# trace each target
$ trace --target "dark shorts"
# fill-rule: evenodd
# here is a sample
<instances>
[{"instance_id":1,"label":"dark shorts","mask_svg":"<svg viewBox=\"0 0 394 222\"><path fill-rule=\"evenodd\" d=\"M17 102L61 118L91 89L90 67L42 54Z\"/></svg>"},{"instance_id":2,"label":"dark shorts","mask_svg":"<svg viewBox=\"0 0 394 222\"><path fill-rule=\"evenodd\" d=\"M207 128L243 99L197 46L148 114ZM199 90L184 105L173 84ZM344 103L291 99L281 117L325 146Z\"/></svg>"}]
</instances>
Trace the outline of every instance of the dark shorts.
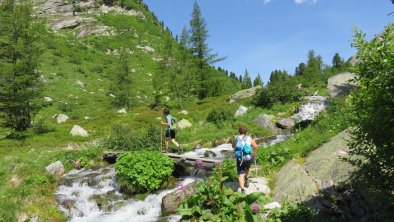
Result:
<instances>
[{"instance_id":1,"label":"dark shorts","mask_svg":"<svg viewBox=\"0 0 394 222\"><path fill-rule=\"evenodd\" d=\"M175 139L175 133L176 135L175 130L169 129L171 130L166 130L165 136L166 138L171 137L171 139Z\"/></svg>"},{"instance_id":2,"label":"dark shorts","mask_svg":"<svg viewBox=\"0 0 394 222\"><path fill-rule=\"evenodd\" d=\"M242 163L241 165L241 161L237 160L236 162L237 166L237 171L238 175L242 174L246 174L247 168L248 170L253 163L254 161L254 157L252 154L252 158L248 161L246 160L242 161Z\"/></svg>"}]
</instances>

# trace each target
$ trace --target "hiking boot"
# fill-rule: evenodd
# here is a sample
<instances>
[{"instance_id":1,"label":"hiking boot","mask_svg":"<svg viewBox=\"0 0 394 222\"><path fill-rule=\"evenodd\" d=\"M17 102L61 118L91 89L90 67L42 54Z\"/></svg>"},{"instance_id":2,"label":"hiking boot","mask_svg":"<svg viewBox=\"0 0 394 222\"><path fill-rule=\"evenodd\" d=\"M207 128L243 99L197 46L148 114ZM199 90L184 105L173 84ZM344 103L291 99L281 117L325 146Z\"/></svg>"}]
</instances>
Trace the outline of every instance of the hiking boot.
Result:
<instances>
[{"instance_id":1,"label":"hiking boot","mask_svg":"<svg viewBox=\"0 0 394 222\"><path fill-rule=\"evenodd\" d=\"M248 188L249 186L249 182L248 178L245 178L245 185L244 183L245 188Z\"/></svg>"},{"instance_id":2,"label":"hiking boot","mask_svg":"<svg viewBox=\"0 0 394 222\"><path fill-rule=\"evenodd\" d=\"M245 195L246 195L245 189L241 189L241 193Z\"/></svg>"}]
</instances>

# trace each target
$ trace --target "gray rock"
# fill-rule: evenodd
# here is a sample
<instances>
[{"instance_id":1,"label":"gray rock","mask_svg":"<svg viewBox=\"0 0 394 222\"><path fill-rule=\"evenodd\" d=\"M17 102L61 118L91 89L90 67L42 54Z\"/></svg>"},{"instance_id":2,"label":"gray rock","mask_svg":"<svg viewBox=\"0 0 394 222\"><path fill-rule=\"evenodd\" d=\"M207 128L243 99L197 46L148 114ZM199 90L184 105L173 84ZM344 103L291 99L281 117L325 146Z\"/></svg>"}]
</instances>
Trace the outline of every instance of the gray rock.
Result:
<instances>
[{"instance_id":1,"label":"gray rock","mask_svg":"<svg viewBox=\"0 0 394 222\"><path fill-rule=\"evenodd\" d=\"M250 97L256 94L257 91L262 88L261 86L257 86L255 87L251 87L253 88L243 90L236 93L230 96L227 100L228 101L231 103L238 101L242 99Z\"/></svg>"},{"instance_id":2,"label":"gray rock","mask_svg":"<svg viewBox=\"0 0 394 222\"><path fill-rule=\"evenodd\" d=\"M193 194L194 194L196 187L199 181L195 181L183 187L181 187L175 191L164 196L162 200L162 211L167 214L170 213L177 213L179 205L181 204L184 199L189 197Z\"/></svg>"},{"instance_id":3,"label":"gray rock","mask_svg":"<svg viewBox=\"0 0 394 222\"><path fill-rule=\"evenodd\" d=\"M80 136L85 137L89 136L88 132L84 129L78 125L74 125L70 132L71 135L76 136Z\"/></svg>"},{"instance_id":4,"label":"gray rock","mask_svg":"<svg viewBox=\"0 0 394 222\"><path fill-rule=\"evenodd\" d=\"M289 129L294 127L295 123L294 119L290 118L281 118L276 121L276 126L283 129Z\"/></svg>"},{"instance_id":5,"label":"gray rock","mask_svg":"<svg viewBox=\"0 0 394 222\"><path fill-rule=\"evenodd\" d=\"M253 121L253 123L264 128L277 132L277 128L273 125L272 120L274 117L275 116L264 114L259 114Z\"/></svg>"},{"instance_id":6,"label":"gray rock","mask_svg":"<svg viewBox=\"0 0 394 222\"><path fill-rule=\"evenodd\" d=\"M318 192L317 187L312 177L310 177L303 167L299 164L292 160L281 169L278 173L276 180L276 184L274 192L274 196L275 200L279 202L288 201L290 202L305 201L309 199Z\"/></svg>"},{"instance_id":7,"label":"gray rock","mask_svg":"<svg viewBox=\"0 0 394 222\"><path fill-rule=\"evenodd\" d=\"M356 168L349 163L342 160L340 154L339 156L338 151L343 150L348 150L347 142L350 138L348 131L344 131L332 138L329 142L324 144L318 149L310 153L306 160L305 167L306 170L312 177L321 181L320 183L323 189L329 187L323 184L330 184L334 183L336 185L349 179L351 173L355 171Z\"/></svg>"},{"instance_id":8,"label":"gray rock","mask_svg":"<svg viewBox=\"0 0 394 222\"><path fill-rule=\"evenodd\" d=\"M302 200L300 201L308 200L322 190L332 194L335 193L335 187L348 180L350 176L356 169L355 167L341 159L343 154L338 151L348 150L347 142L350 137L349 132L345 130L332 138L329 142L326 143L306 157L304 167L292 160L279 171L276 182L275 193L275 200L281 202L285 200L292 202Z\"/></svg>"},{"instance_id":9,"label":"gray rock","mask_svg":"<svg viewBox=\"0 0 394 222\"><path fill-rule=\"evenodd\" d=\"M127 114L127 112L125 108L123 108L117 111L119 114Z\"/></svg>"},{"instance_id":10,"label":"gray rock","mask_svg":"<svg viewBox=\"0 0 394 222\"><path fill-rule=\"evenodd\" d=\"M236 112L234 116L236 117L241 116L247 113L248 109L248 108L244 106L240 106L238 110Z\"/></svg>"},{"instance_id":11,"label":"gray rock","mask_svg":"<svg viewBox=\"0 0 394 222\"><path fill-rule=\"evenodd\" d=\"M81 24L80 20L76 18L71 18L63 20L62 20L55 23L51 25L51 28L56 31L62 29L73 29L77 27Z\"/></svg>"},{"instance_id":12,"label":"gray rock","mask_svg":"<svg viewBox=\"0 0 394 222\"><path fill-rule=\"evenodd\" d=\"M44 101L48 102L52 102L54 100L50 97L44 97Z\"/></svg>"},{"instance_id":13,"label":"gray rock","mask_svg":"<svg viewBox=\"0 0 394 222\"><path fill-rule=\"evenodd\" d=\"M146 52L153 52L151 53L155 52L155 49L151 48L153 47L147 46L136 46L137 49L141 49Z\"/></svg>"},{"instance_id":14,"label":"gray rock","mask_svg":"<svg viewBox=\"0 0 394 222\"><path fill-rule=\"evenodd\" d=\"M264 209L270 209L281 208L281 207L280 203L275 201L276 202L272 202L264 205Z\"/></svg>"},{"instance_id":15,"label":"gray rock","mask_svg":"<svg viewBox=\"0 0 394 222\"><path fill-rule=\"evenodd\" d=\"M54 176L59 176L63 175L65 170L64 171L64 167L62 163L60 162L62 161L57 161L53 163L46 167L45 170L50 174Z\"/></svg>"},{"instance_id":16,"label":"gray rock","mask_svg":"<svg viewBox=\"0 0 394 222\"><path fill-rule=\"evenodd\" d=\"M188 111L184 110L183 110L179 112L181 114L188 115Z\"/></svg>"},{"instance_id":17,"label":"gray rock","mask_svg":"<svg viewBox=\"0 0 394 222\"><path fill-rule=\"evenodd\" d=\"M185 119L182 119L182 120L178 122L178 127L181 129L187 128L192 126L192 123Z\"/></svg>"},{"instance_id":18,"label":"gray rock","mask_svg":"<svg viewBox=\"0 0 394 222\"><path fill-rule=\"evenodd\" d=\"M328 81L327 88L328 92L331 97L335 97L345 95L345 96L349 94L357 85L357 83L353 80L356 78L356 74L347 72L339 74L338 74L329 78Z\"/></svg>"},{"instance_id":19,"label":"gray rock","mask_svg":"<svg viewBox=\"0 0 394 222\"><path fill-rule=\"evenodd\" d=\"M63 114L61 114L57 115L57 119L56 117L57 123L59 123L66 122L69 118L67 115Z\"/></svg>"},{"instance_id":20,"label":"gray rock","mask_svg":"<svg viewBox=\"0 0 394 222\"><path fill-rule=\"evenodd\" d=\"M76 82L76 84L82 86L80 87L85 87L86 85L86 84L79 80L76 80L75 84Z\"/></svg>"},{"instance_id":21,"label":"gray rock","mask_svg":"<svg viewBox=\"0 0 394 222\"><path fill-rule=\"evenodd\" d=\"M310 102L324 102L324 103L328 102L328 97L324 96L306 96L302 97L302 99L307 101Z\"/></svg>"}]
</instances>

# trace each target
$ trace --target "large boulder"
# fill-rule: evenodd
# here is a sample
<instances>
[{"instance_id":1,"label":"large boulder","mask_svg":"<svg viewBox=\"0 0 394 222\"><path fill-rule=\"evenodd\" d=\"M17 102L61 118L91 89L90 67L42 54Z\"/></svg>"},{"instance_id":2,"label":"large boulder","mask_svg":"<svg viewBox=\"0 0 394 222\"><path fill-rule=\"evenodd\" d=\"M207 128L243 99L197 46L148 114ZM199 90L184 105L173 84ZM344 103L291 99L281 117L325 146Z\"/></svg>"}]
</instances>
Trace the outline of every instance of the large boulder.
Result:
<instances>
[{"instance_id":1,"label":"large boulder","mask_svg":"<svg viewBox=\"0 0 394 222\"><path fill-rule=\"evenodd\" d=\"M273 125L272 121L274 117L275 116L264 114L259 114L253 121L253 123L257 125L275 132L277 131L277 128Z\"/></svg>"},{"instance_id":2,"label":"large boulder","mask_svg":"<svg viewBox=\"0 0 394 222\"><path fill-rule=\"evenodd\" d=\"M281 118L276 121L276 126L282 129L290 129L294 127L295 123L294 119L290 118Z\"/></svg>"},{"instance_id":3,"label":"large boulder","mask_svg":"<svg viewBox=\"0 0 394 222\"><path fill-rule=\"evenodd\" d=\"M189 121L185 119L182 119L182 120L178 122L178 127L181 129L187 128L192 126L192 123Z\"/></svg>"},{"instance_id":4,"label":"large boulder","mask_svg":"<svg viewBox=\"0 0 394 222\"><path fill-rule=\"evenodd\" d=\"M240 106L238 110L236 112L234 116L236 117L241 116L247 113L248 109L248 108L244 106Z\"/></svg>"},{"instance_id":5,"label":"large boulder","mask_svg":"<svg viewBox=\"0 0 394 222\"><path fill-rule=\"evenodd\" d=\"M294 201L302 201L309 200L316 195L321 190L328 190L333 187L337 186L348 179L352 173L357 169L349 163L343 160L342 157L348 153L347 141L350 137L348 131L343 131L329 141L313 152L305 159L305 163L302 165L293 160L284 166L279 172L276 181L275 192L275 199L280 202L286 200L291 202Z\"/></svg>"},{"instance_id":6,"label":"large boulder","mask_svg":"<svg viewBox=\"0 0 394 222\"><path fill-rule=\"evenodd\" d=\"M250 97L256 94L257 91L263 87L260 86L256 86L249 89L246 89L238 92L230 96L227 100L228 101L231 103L238 101L242 99Z\"/></svg>"},{"instance_id":7,"label":"large boulder","mask_svg":"<svg viewBox=\"0 0 394 222\"><path fill-rule=\"evenodd\" d=\"M87 137L89 135L87 131L80 126L78 125L74 125L70 132L71 135L74 136L78 136Z\"/></svg>"},{"instance_id":8,"label":"large boulder","mask_svg":"<svg viewBox=\"0 0 394 222\"><path fill-rule=\"evenodd\" d=\"M327 88L328 92L331 97L335 97L344 95L348 95L357 85L356 81L355 83L356 74L348 72L338 74L329 78L328 81Z\"/></svg>"},{"instance_id":9,"label":"large boulder","mask_svg":"<svg viewBox=\"0 0 394 222\"><path fill-rule=\"evenodd\" d=\"M45 168L48 173L54 176L59 176L63 175L65 171L64 168L64 167L61 161L57 161L49 165Z\"/></svg>"},{"instance_id":10,"label":"large boulder","mask_svg":"<svg viewBox=\"0 0 394 222\"><path fill-rule=\"evenodd\" d=\"M195 181L187 185L181 185L178 189L171 193L170 193L163 197L162 202L162 210L164 214L168 214L177 213L179 205L183 202L182 201L194 194L197 185L199 181Z\"/></svg>"}]
</instances>

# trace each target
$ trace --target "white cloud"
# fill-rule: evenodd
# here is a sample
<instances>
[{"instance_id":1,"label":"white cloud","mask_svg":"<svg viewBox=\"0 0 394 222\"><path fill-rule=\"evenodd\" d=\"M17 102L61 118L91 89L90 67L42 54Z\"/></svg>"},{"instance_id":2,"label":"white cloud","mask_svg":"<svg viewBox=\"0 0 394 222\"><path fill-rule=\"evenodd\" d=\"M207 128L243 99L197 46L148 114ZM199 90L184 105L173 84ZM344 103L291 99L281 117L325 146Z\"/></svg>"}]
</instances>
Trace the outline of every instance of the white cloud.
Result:
<instances>
[{"instance_id":1,"label":"white cloud","mask_svg":"<svg viewBox=\"0 0 394 222\"><path fill-rule=\"evenodd\" d=\"M319 1L317 0L294 0L294 3L298 4L307 3L308 2L312 4L315 4Z\"/></svg>"}]
</instances>

